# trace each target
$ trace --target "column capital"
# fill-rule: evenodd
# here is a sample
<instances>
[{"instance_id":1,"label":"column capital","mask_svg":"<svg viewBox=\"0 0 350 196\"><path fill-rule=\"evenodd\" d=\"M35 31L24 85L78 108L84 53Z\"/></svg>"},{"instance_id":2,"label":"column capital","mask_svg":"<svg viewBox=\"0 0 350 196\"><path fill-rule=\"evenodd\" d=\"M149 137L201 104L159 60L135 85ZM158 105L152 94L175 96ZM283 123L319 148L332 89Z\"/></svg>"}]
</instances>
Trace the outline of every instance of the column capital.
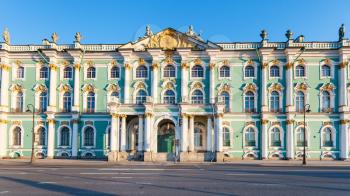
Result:
<instances>
[{"instance_id":1,"label":"column capital","mask_svg":"<svg viewBox=\"0 0 350 196\"><path fill-rule=\"evenodd\" d=\"M183 62L182 64L181 62L181 67L183 70L187 70L189 68L189 64L187 62Z\"/></svg>"},{"instance_id":2,"label":"column capital","mask_svg":"<svg viewBox=\"0 0 350 196\"><path fill-rule=\"evenodd\" d=\"M263 62L261 68L264 69L268 67L268 62Z\"/></svg>"},{"instance_id":3,"label":"column capital","mask_svg":"<svg viewBox=\"0 0 350 196\"><path fill-rule=\"evenodd\" d=\"M213 71L216 65L216 63L210 63L209 66L211 71Z\"/></svg>"},{"instance_id":4,"label":"column capital","mask_svg":"<svg viewBox=\"0 0 350 196\"><path fill-rule=\"evenodd\" d=\"M223 118L224 114L222 113L218 113L214 115L216 116L215 117L219 118Z\"/></svg>"},{"instance_id":5,"label":"column capital","mask_svg":"<svg viewBox=\"0 0 350 196\"><path fill-rule=\"evenodd\" d=\"M73 119L70 121L74 124L77 124L81 121L78 119Z\"/></svg>"},{"instance_id":6,"label":"column capital","mask_svg":"<svg viewBox=\"0 0 350 196\"><path fill-rule=\"evenodd\" d=\"M346 67L348 64L348 62L347 61L344 61L340 62L338 66L340 70L341 69L346 68Z\"/></svg>"},{"instance_id":7,"label":"column capital","mask_svg":"<svg viewBox=\"0 0 350 196\"><path fill-rule=\"evenodd\" d=\"M146 117L150 117L154 116L154 114L150 112L146 112L145 115Z\"/></svg>"},{"instance_id":8,"label":"column capital","mask_svg":"<svg viewBox=\"0 0 350 196\"><path fill-rule=\"evenodd\" d=\"M58 67L56 64L50 63L49 66L51 69L51 70L55 71L59 68Z\"/></svg>"},{"instance_id":9,"label":"column capital","mask_svg":"<svg viewBox=\"0 0 350 196\"><path fill-rule=\"evenodd\" d=\"M114 112L111 116L113 117L111 118L119 118L120 116L120 114L115 114Z\"/></svg>"},{"instance_id":10,"label":"column capital","mask_svg":"<svg viewBox=\"0 0 350 196\"><path fill-rule=\"evenodd\" d=\"M121 114L120 117L125 118L128 116L125 114Z\"/></svg>"},{"instance_id":11,"label":"column capital","mask_svg":"<svg viewBox=\"0 0 350 196\"><path fill-rule=\"evenodd\" d=\"M287 125L293 124L295 121L296 120L291 119L287 119L286 122Z\"/></svg>"},{"instance_id":12,"label":"column capital","mask_svg":"<svg viewBox=\"0 0 350 196\"><path fill-rule=\"evenodd\" d=\"M293 63L291 62L287 62L285 66L287 70L293 67Z\"/></svg>"},{"instance_id":13,"label":"column capital","mask_svg":"<svg viewBox=\"0 0 350 196\"><path fill-rule=\"evenodd\" d=\"M266 125L269 121L270 120L265 119L261 119L261 123L262 125Z\"/></svg>"},{"instance_id":14,"label":"column capital","mask_svg":"<svg viewBox=\"0 0 350 196\"><path fill-rule=\"evenodd\" d=\"M10 67L8 64L1 64L1 69L5 71L9 71Z\"/></svg>"},{"instance_id":15,"label":"column capital","mask_svg":"<svg viewBox=\"0 0 350 196\"><path fill-rule=\"evenodd\" d=\"M349 123L350 121L350 120L346 119L342 119L338 122L343 125Z\"/></svg>"},{"instance_id":16,"label":"column capital","mask_svg":"<svg viewBox=\"0 0 350 196\"><path fill-rule=\"evenodd\" d=\"M2 119L0 119L0 124L8 124L8 120Z\"/></svg>"},{"instance_id":17,"label":"column capital","mask_svg":"<svg viewBox=\"0 0 350 196\"><path fill-rule=\"evenodd\" d=\"M81 66L81 64L79 63L74 64L73 66L76 70L80 70Z\"/></svg>"},{"instance_id":18,"label":"column capital","mask_svg":"<svg viewBox=\"0 0 350 196\"><path fill-rule=\"evenodd\" d=\"M48 123L52 125L55 125L56 124L56 120L52 119L48 119Z\"/></svg>"}]
</instances>

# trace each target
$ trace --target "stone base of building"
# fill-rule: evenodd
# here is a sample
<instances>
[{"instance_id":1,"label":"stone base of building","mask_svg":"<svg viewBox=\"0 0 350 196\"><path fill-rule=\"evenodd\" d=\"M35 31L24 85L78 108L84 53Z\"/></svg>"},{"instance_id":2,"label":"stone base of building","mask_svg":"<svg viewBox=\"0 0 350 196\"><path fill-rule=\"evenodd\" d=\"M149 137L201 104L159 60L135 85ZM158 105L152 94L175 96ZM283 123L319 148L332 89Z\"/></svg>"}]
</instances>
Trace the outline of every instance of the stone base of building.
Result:
<instances>
[{"instance_id":1,"label":"stone base of building","mask_svg":"<svg viewBox=\"0 0 350 196\"><path fill-rule=\"evenodd\" d=\"M180 155L180 162L202 162L206 161L206 156L204 152L181 152Z\"/></svg>"},{"instance_id":2,"label":"stone base of building","mask_svg":"<svg viewBox=\"0 0 350 196\"><path fill-rule=\"evenodd\" d=\"M225 157L223 152L216 152L216 162L224 162L224 159Z\"/></svg>"},{"instance_id":3,"label":"stone base of building","mask_svg":"<svg viewBox=\"0 0 350 196\"><path fill-rule=\"evenodd\" d=\"M144 152L143 157L144 157L144 161L147 162L162 162L171 161L175 161L175 157L174 153L162 153L148 152Z\"/></svg>"},{"instance_id":4,"label":"stone base of building","mask_svg":"<svg viewBox=\"0 0 350 196\"><path fill-rule=\"evenodd\" d=\"M113 162L124 161L128 160L129 154L126 152L120 152L114 151L116 152L109 152L108 155L108 162Z\"/></svg>"}]
</instances>

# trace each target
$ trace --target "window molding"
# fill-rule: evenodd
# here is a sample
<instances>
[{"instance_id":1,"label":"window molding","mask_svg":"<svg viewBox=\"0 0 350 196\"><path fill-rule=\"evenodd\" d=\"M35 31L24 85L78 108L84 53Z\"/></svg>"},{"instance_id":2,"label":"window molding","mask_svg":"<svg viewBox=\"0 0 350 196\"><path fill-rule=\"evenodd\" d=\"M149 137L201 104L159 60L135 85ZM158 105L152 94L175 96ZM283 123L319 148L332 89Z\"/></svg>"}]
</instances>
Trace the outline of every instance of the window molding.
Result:
<instances>
[{"instance_id":1,"label":"window molding","mask_svg":"<svg viewBox=\"0 0 350 196\"><path fill-rule=\"evenodd\" d=\"M95 126L91 125L84 125L81 130L81 137L82 145L80 145L84 148L89 149L96 148L96 130ZM91 127L93 130L94 135L93 144L92 146L86 146L85 143L85 129L89 128L87 127Z\"/></svg>"},{"instance_id":2,"label":"window molding","mask_svg":"<svg viewBox=\"0 0 350 196\"><path fill-rule=\"evenodd\" d=\"M294 130L294 145L296 148L296 150L302 150L303 148L304 147L297 146L297 132L300 128L304 128L304 129L306 132L306 143L307 143L306 147L310 147L310 131L308 126L301 125L297 126Z\"/></svg>"},{"instance_id":3,"label":"window molding","mask_svg":"<svg viewBox=\"0 0 350 196\"><path fill-rule=\"evenodd\" d=\"M41 80L39 81L48 81L50 77L50 69L48 65L46 64L41 64L37 63L36 66L36 71L35 71L36 79L37 81ZM47 78L40 78L41 70L44 66L47 70Z\"/></svg>"},{"instance_id":4,"label":"window molding","mask_svg":"<svg viewBox=\"0 0 350 196\"><path fill-rule=\"evenodd\" d=\"M283 130L282 126L278 125L274 125L270 127L268 131L268 146L272 148L283 148L285 147L284 134L284 128ZM271 145L272 141L271 135L272 131L275 128L279 129L280 133L280 136L281 146L273 146Z\"/></svg>"},{"instance_id":5,"label":"window molding","mask_svg":"<svg viewBox=\"0 0 350 196\"><path fill-rule=\"evenodd\" d=\"M320 148L322 149L327 148L325 149L336 148L337 144L337 133L335 128L331 125L325 125L321 127L320 132ZM323 143L323 133L327 127L328 128L331 130L332 140L333 143L332 146L324 146Z\"/></svg>"},{"instance_id":6,"label":"window molding","mask_svg":"<svg viewBox=\"0 0 350 196\"><path fill-rule=\"evenodd\" d=\"M307 79L308 73L308 68L307 64L306 64L304 59L302 59L298 60L298 61L294 63L293 68L293 75L294 79ZM299 65L304 67L304 76L296 76L296 67L299 66Z\"/></svg>"},{"instance_id":7,"label":"window molding","mask_svg":"<svg viewBox=\"0 0 350 196\"><path fill-rule=\"evenodd\" d=\"M23 124L15 125L15 124L11 126L9 130L10 130L9 133L9 147L12 148L23 148L24 144L23 145L24 139L24 129L22 125ZM19 127L21 130L21 145L14 145L13 137L13 133L15 129L15 128Z\"/></svg>"},{"instance_id":8,"label":"window molding","mask_svg":"<svg viewBox=\"0 0 350 196\"><path fill-rule=\"evenodd\" d=\"M254 125L248 125L246 126L245 126L242 132L243 133L242 142L242 148L245 149L249 149L258 148L259 144L259 142L258 138L259 132L256 126ZM245 143L245 137L246 131L250 128L252 128L254 130L255 134L255 146L246 146Z\"/></svg>"},{"instance_id":9,"label":"window molding","mask_svg":"<svg viewBox=\"0 0 350 196\"><path fill-rule=\"evenodd\" d=\"M58 127L57 136L57 147L60 148L70 148L72 145L72 130L70 126L66 125L60 125L62 126ZM61 132L64 127L68 128L69 132L69 137L68 141L69 145L67 146L62 146L61 143Z\"/></svg>"},{"instance_id":10,"label":"window molding","mask_svg":"<svg viewBox=\"0 0 350 196\"><path fill-rule=\"evenodd\" d=\"M46 126L45 126L41 124L37 125L36 125L34 129L35 131L35 133L38 137L39 139L38 130L41 128L43 128L45 133L45 145L36 145L37 148L42 148L46 147L48 143L47 144L48 140L47 134L48 132Z\"/></svg>"},{"instance_id":11,"label":"window molding","mask_svg":"<svg viewBox=\"0 0 350 196\"><path fill-rule=\"evenodd\" d=\"M189 70L190 80L202 80L206 78L206 67L203 62L199 59L195 59L195 60L190 62L189 65L190 63ZM197 65L202 67L203 71L203 77L193 77L192 74L192 68L196 66L197 66Z\"/></svg>"},{"instance_id":12,"label":"window molding","mask_svg":"<svg viewBox=\"0 0 350 196\"><path fill-rule=\"evenodd\" d=\"M258 66L256 62L252 60L247 60L249 61L244 62L242 68L243 68L242 72L243 74L243 80L256 79L257 79L258 71ZM246 77L245 72L246 67L249 67L247 66L252 66L254 69L254 76L252 77Z\"/></svg>"},{"instance_id":13,"label":"window molding","mask_svg":"<svg viewBox=\"0 0 350 196\"><path fill-rule=\"evenodd\" d=\"M283 79L283 65L279 60L275 60L271 62L270 61L268 68L269 68L268 71L268 78L271 79ZM271 76L270 71L271 73L271 67L273 66L277 66L279 69L279 75L280 76L276 77Z\"/></svg>"},{"instance_id":14,"label":"window molding","mask_svg":"<svg viewBox=\"0 0 350 196\"><path fill-rule=\"evenodd\" d=\"M108 80L120 80L121 78L121 74L122 68L121 70L121 65L117 63L114 61L110 62L112 63L108 63L107 67L108 73ZM116 67L119 71L119 77L115 78L112 78L111 75L112 68L113 68Z\"/></svg>"},{"instance_id":15,"label":"window molding","mask_svg":"<svg viewBox=\"0 0 350 196\"><path fill-rule=\"evenodd\" d=\"M232 69L229 63L225 61L226 62L222 62L218 63L218 65L216 69L218 74L218 79L221 80L232 80ZM229 76L227 77L222 77L220 74L221 68L224 67L226 67L224 66L228 67L229 72Z\"/></svg>"},{"instance_id":16,"label":"window molding","mask_svg":"<svg viewBox=\"0 0 350 196\"><path fill-rule=\"evenodd\" d=\"M73 80L74 76L74 67L71 65L63 65L61 66L60 67L60 79L63 80L68 81ZM73 77L69 78L64 78L64 70L67 68L71 68L72 71L71 76ZM85 74L84 72L84 76L85 78Z\"/></svg>"},{"instance_id":17,"label":"window molding","mask_svg":"<svg viewBox=\"0 0 350 196\"><path fill-rule=\"evenodd\" d=\"M161 74L159 75L161 75L160 78L163 79L174 79L178 78L178 69L179 65L174 61L170 62L162 62L160 65ZM172 65L174 67L175 71L175 77L164 77L164 70L166 66L169 66L167 65Z\"/></svg>"},{"instance_id":18,"label":"window molding","mask_svg":"<svg viewBox=\"0 0 350 196\"><path fill-rule=\"evenodd\" d=\"M135 82L133 86L134 88L133 95L132 93L132 98L133 104L136 104L136 97L139 91L140 90L144 90L146 93L146 97L149 96L148 90L147 92L148 87L146 83L142 81L138 81L136 82Z\"/></svg>"},{"instance_id":19,"label":"window molding","mask_svg":"<svg viewBox=\"0 0 350 196\"><path fill-rule=\"evenodd\" d=\"M279 111L277 112L283 112L283 104L284 96L283 98L284 93L283 95L284 88L281 83L272 83L268 88L268 103L270 113L271 111L271 95L273 91L276 91L279 95Z\"/></svg>"},{"instance_id":20,"label":"window molding","mask_svg":"<svg viewBox=\"0 0 350 196\"><path fill-rule=\"evenodd\" d=\"M143 64L138 63L134 63L132 67L133 77L134 82L136 79L136 81L139 80L148 80L150 77L151 73L150 69L150 65L145 61L145 63ZM143 78L137 78L136 75L137 68L141 66L145 66L147 71L147 77Z\"/></svg>"},{"instance_id":21,"label":"window molding","mask_svg":"<svg viewBox=\"0 0 350 196\"><path fill-rule=\"evenodd\" d=\"M326 78L332 79L334 78L335 66L333 61L327 58L328 59L325 59L321 61L320 60L319 67L320 75L320 79L328 79ZM323 72L322 67L325 65L330 67L330 76L323 76L322 74Z\"/></svg>"}]
</instances>

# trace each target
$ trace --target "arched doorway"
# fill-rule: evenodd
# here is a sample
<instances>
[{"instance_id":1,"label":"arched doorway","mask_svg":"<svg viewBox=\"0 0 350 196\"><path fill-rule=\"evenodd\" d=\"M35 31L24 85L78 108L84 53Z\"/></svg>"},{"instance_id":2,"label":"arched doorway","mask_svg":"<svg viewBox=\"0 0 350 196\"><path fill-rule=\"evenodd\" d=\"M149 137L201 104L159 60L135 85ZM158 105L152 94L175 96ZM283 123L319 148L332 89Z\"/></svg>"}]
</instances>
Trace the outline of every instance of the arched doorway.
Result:
<instances>
[{"instance_id":1,"label":"arched doorway","mask_svg":"<svg viewBox=\"0 0 350 196\"><path fill-rule=\"evenodd\" d=\"M158 126L157 139L157 151L161 153L173 153L174 151L175 130L175 126L173 122L171 120L165 119L160 122Z\"/></svg>"}]
</instances>

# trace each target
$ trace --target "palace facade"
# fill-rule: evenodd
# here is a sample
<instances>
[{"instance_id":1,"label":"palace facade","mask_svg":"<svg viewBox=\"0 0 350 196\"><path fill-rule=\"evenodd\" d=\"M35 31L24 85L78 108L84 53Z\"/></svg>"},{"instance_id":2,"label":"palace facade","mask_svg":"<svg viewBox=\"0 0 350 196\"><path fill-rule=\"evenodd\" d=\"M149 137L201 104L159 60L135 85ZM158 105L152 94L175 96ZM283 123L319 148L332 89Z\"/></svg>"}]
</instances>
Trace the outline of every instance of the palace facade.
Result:
<instances>
[{"instance_id":1,"label":"palace facade","mask_svg":"<svg viewBox=\"0 0 350 196\"><path fill-rule=\"evenodd\" d=\"M73 44L58 44L58 35L54 33L51 40L44 39L41 45L11 45L9 32L5 29L0 47L1 80L0 109L0 157L27 157L31 155L33 124L35 156L43 158L107 158L111 161L126 160L163 161L178 159L182 161L227 161L237 159L297 159L303 156L304 140L306 144L306 155L308 159L349 159L350 85L349 61L350 57L350 41L344 38L344 27L339 27L339 41L317 42L307 42L302 35L294 39L292 31L286 31L286 42L270 42L266 31L261 31L261 42L216 43L203 40L190 26L186 33L169 28L153 34L148 26L144 37L125 44L80 44L81 34L77 33Z\"/></svg>"}]
</instances>

